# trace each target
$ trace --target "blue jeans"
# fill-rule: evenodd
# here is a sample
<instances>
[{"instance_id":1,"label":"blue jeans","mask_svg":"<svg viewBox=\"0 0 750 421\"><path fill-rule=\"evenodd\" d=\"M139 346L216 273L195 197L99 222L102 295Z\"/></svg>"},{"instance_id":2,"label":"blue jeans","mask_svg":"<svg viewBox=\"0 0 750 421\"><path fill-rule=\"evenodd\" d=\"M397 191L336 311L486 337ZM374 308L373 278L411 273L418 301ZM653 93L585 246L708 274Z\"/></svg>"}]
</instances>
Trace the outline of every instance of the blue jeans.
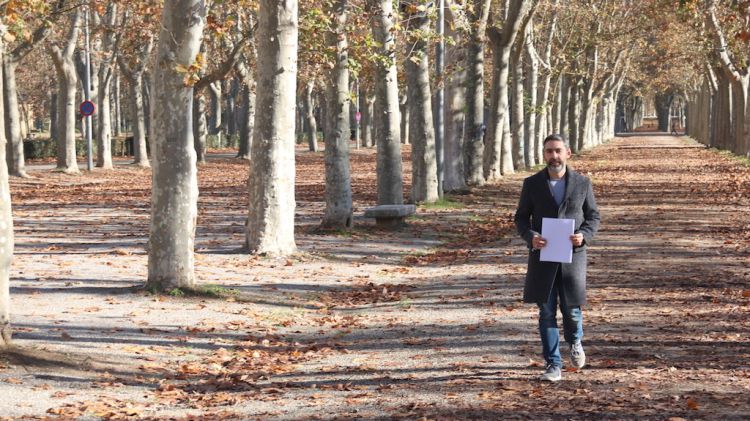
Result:
<instances>
[{"instance_id":1,"label":"blue jeans","mask_svg":"<svg viewBox=\"0 0 750 421\"><path fill-rule=\"evenodd\" d=\"M583 319L582 312L580 307L568 307L561 287L561 272L559 269L548 299L545 304L539 304L539 328L542 344L543 355L547 365L553 365L563 368L562 360L560 352L560 336L556 318L558 299L559 296L559 307L562 315L564 338L567 343L572 344L581 340L583 336Z\"/></svg>"}]
</instances>

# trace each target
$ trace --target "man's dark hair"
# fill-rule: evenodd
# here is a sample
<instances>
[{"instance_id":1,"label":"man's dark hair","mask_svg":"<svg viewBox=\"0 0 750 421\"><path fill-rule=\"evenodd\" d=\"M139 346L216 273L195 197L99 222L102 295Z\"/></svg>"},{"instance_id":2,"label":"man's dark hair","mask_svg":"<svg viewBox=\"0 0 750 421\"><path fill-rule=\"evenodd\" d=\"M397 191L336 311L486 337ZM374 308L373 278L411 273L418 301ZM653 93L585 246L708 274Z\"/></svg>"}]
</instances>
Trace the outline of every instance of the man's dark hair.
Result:
<instances>
[{"instance_id":1,"label":"man's dark hair","mask_svg":"<svg viewBox=\"0 0 750 421\"><path fill-rule=\"evenodd\" d=\"M559 134L549 134L543 141L543 147L547 142L552 141L562 141L568 150L570 147L567 140L561 135Z\"/></svg>"}]
</instances>

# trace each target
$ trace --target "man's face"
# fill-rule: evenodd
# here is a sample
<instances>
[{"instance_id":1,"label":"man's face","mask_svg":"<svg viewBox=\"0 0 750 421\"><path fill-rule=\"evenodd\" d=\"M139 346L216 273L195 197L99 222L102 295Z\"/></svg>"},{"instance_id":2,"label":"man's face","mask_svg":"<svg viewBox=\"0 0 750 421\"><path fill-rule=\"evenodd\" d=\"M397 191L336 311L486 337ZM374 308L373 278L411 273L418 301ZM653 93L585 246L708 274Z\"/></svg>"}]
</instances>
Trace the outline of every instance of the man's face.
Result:
<instances>
[{"instance_id":1,"label":"man's face","mask_svg":"<svg viewBox=\"0 0 750 421\"><path fill-rule=\"evenodd\" d=\"M571 155L570 149L566 147L564 142L557 140L552 140L545 143L544 148L544 159L547 165L547 168L553 172L558 173L562 172L565 168L567 160Z\"/></svg>"}]
</instances>

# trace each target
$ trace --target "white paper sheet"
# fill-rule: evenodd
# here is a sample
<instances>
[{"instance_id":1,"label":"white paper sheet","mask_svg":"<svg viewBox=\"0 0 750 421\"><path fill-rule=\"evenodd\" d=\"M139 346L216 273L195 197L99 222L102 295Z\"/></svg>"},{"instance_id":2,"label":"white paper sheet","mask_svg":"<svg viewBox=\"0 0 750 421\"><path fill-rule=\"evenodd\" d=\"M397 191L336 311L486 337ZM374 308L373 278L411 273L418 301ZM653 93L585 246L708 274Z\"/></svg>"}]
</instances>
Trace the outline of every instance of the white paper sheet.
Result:
<instances>
[{"instance_id":1,"label":"white paper sheet","mask_svg":"<svg viewBox=\"0 0 750 421\"><path fill-rule=\"evenodd\" d=\"M541 236L547 240L546 246L541 249L540 256L540 261L567 263L571 263L573 246L570 237L574 232L575 219L543 218Z\"/></svg>"}]
</instances>

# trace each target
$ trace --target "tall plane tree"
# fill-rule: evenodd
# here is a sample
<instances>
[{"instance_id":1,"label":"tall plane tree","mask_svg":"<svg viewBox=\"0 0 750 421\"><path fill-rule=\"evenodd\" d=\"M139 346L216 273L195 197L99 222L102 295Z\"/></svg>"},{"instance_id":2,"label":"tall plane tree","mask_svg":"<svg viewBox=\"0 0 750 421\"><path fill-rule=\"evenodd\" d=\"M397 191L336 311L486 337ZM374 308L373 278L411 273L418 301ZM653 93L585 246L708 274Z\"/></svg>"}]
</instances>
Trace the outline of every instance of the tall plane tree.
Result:
<instances>
[{"instance_id":1,"label":"tall plane tree","mask_svg":"<svg viewBox=\"0 0 750 421\"><path fill-rule=\"evenodd\" d=\"M198 194L196 156L193 144L192 119L193 80L196 60L206 19L206 8L204 0L174 0L165 3L162 15L157 53L154 63L153 86L151 101L153 145L152 202L149 242L148 284L158 289L190 288L195 286L194 265L194 244Z\"/></svg>"},{"instance_id":2,"label":"tall plane tree","mask_svg":"<svg viewBox=\"0 0 750 421\"><path fill-rule=\"evenodd\" d=\"M57 112L58 136L56 140L57 148L57 170L70 174L80 173L76 159L75 134L76 106L76 93L78 80L74 58L74 54L81 27L82 13L79 7L70 15L70 27L65 38L61 41L52 41L47 47L55 66L58 82L58 95Z\"/></svg>"},{"instance_id":3,"label":"tall plane tree","mask_svg":"<svg viewBox=\"0 0 750 421\"><path fill-rule=\"evenodd\" d=\"M469 22L469 30L467 48L466 83L466 101L465 134L463 149L464 157L464 174L467 185L472 186L482 185L485 181L483 169L483 158L485 147L485 121L484 110L485 106L484 95L484 46L486 42L486 32L488 19L490 12L491 0L472 0L465 5Z\"/></svg>"},{"instance_id":4,"label":"tall plane tree","mask_svg":"<svg viewBox=\"0 0 750 421\"><path fill-rule=\"evenodd\" d=\"M4 119L0 117L0 347L10 345L11 338L9 280L10 264L12 259L14 242L13 233L13 223L11 209L11 200L8 179L8 169L5 157L6 144ZM6 34L2 16L0 16L0 62L2 62L4 50L4 39ZM0 78L0 95L4 92L2 78ZM0 101L0 116L3 116L3 101Z\"/></svg>"},{"instance_id":5,"label":"tall plane tree","mask_svg":"<svg viewBox=\"0 0 750 421\"><path fill-rule=\"evenodd\" d=\"M100 59L98 71L98 97L99 112L98 122L96 126L97 158L96 166L106 169L112 169L112 161L111 140L112 130L110 96L115 63L119 48L120 32L115 26L117 19L117 4L111 0L107 6L105 14L102 20L102 29Z\"/></svg>"},{"instance_id":6,"label":"tall plane tree","mask_svg":"<svg viewBox=\"0 0 750 421\"><path fill-rule=\"evenodd\" d=\"M377 62L376 70L374 76L377 93L376 100L378 104L376 108L380 111L377 117L379 124L377 135L377 168L378 204L403 204L403 196L400 120L397 70L393 14L393 5L391 0L370 0L370 6L374 13L373 35L380 48L379 52L380 58Z\"/></svg>"},{"instance_id":7,"label":"tall plane tree","mask_svg":"<svg viewBox=\"0 0 750 421\"><path fill-rule=\"evenodd\" d=\"M430 203L439 200L437 173L435 138L432 110L429 70L427 39L430 29L430 19L427 12L430 7L426 1L415 0L402 3L402 7L406 9L407 19L413 27L409 29L408 49L410 53L406 59L406 69L409 94L410 119L409 130L412 147L412 185L411 200L415 203L425 202Z\"/></svg>"},{"instance_id":8,"label":"tall plane tree","mask_svg":"<svg viewBox=\"0 0 750 421\"><path fill-rule=\"evenodd\" d=\"M281 255L292 253L297 249L294 238L295 187L295 123L298 34L298 0L261 0L260 5L257 38L257 81L258 91L256 99L255 131L251 151L252 158L249 179L249 212L246 233L246 246L251 253Z\"/></svg>"},{"instance_id":9,"label":"tall plane tree","mask_svg":"<svg viewBox=\"0 0 750 421\"><path fill-rule=\"evenodd\" d=\"M329 105L329 125L325 139L325 159L326 181L325 189L326 205L325 213L321 226L325 228L348 228L352 226L352 195L349 156L350 124L350 111L348 45L346 30L348 0L332 0L328 8L332 20L330 29L327 35L327 41L334 51L334 65L327 87L327 101Z\"/></svg>"}]
</instances>

